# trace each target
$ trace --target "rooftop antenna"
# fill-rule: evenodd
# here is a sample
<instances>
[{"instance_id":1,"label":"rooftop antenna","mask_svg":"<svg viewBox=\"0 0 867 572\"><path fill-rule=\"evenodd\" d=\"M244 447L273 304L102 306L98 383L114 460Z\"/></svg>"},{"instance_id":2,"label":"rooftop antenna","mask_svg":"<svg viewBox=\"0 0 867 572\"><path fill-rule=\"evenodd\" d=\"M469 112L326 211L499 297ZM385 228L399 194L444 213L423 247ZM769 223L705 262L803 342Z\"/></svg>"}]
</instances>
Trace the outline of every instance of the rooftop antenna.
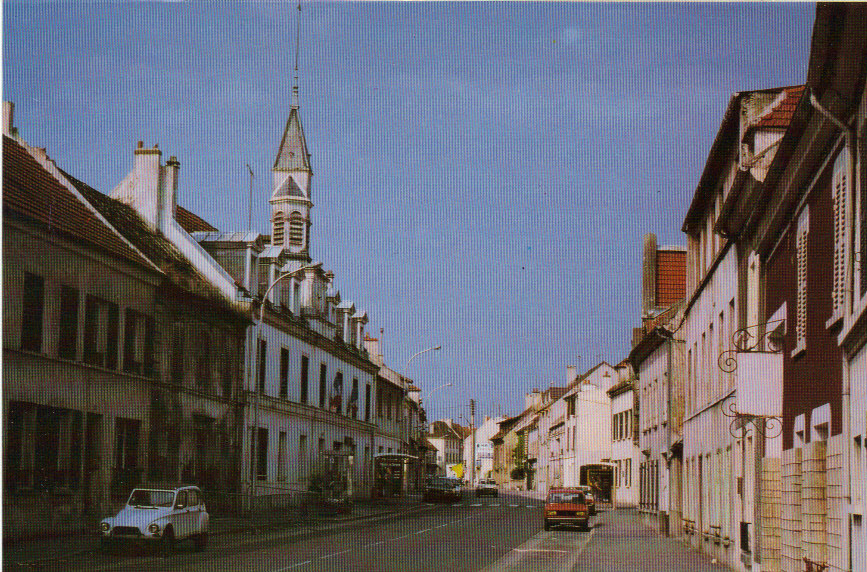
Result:
<instances>
[{"instance_id":1,"label":"rooftop antenna","mask_svg":"<svg viewBox=\"0 0 867 572\"><path fill-rule=\"evenodd\" d=\"M249 191L248 214L248 221L247 230L252 230L252 214L253 192L253 181L254 175L252 170L249 164L246 164L250 177L249 182Z\"/></svg>"},{"instance_id":2,"label":"rooftop antenna","mask_svg":"<svg viewBox=\"0 0 867 572\"><path fill-rule=\"evenodd\" d=\"M298 74L300 45L300 34L301 12L301 0L298 0L297 5L297 9L298 13L297 17L296 38L295 54L294 73L294 83L292 89L292 97L291 106L296 109L300 106L299 99Z\"/></svg>"}]
</instances>

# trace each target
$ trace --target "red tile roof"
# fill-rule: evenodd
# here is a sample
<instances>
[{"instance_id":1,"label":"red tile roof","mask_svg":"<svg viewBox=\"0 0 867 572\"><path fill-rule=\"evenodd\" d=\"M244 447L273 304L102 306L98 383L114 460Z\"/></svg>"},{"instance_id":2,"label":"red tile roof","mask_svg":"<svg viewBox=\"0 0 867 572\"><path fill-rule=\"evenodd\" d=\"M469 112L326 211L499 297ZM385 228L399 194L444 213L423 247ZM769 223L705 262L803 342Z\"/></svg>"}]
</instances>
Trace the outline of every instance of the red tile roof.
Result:
<instances>
[{"instance_id":1,"label":"red tile roof","mask_svg":"<svg viewBox=\"0 0 867 572\"><path fill-rule=\"evenodd\" d=\"M153 266L106 224L77 197L40 164L23 146L8 136L3 136L3 197L4 217L11 214L45 226L50 231L87 243L108 253L154 270Z\"/></svg>"},{"instance_id":2,"label":"red tile roof","mask_svg":"<svg viewBox=\"0 0 867 572\"><path fill-rule=\"evenodd\" d=\"M785 95L770 111L754 123L753 128L778 128L783 129L787 128L790 123L795 110L804 90L804 86L797 86L784 89Z\"/></svg>"}]
</instances>

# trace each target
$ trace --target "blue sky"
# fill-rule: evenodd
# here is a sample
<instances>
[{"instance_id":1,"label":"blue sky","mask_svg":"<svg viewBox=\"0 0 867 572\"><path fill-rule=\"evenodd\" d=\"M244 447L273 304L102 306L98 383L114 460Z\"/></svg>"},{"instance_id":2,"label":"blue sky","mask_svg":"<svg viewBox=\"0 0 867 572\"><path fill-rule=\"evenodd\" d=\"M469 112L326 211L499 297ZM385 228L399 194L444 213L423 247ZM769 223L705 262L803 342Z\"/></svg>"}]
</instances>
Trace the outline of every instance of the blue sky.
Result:
<instances>
[{"instance_id":1,"label":"blue sky","mask_svg":"<svg viewBox=\"0 0 867 572\"><path fill-rule=\"evenodd\" d=\"M313 256L336 273L336 287L370 315L369 333L382 336L387 363L400 371L413 353L441 343L443 350L417 357L408 372L425 391L450 382L454 387L436 393L427 405L432 418L467 416L467 400L475 397L480 415L519 412L525 391L564 383L567 363L586 369L603 358L613 364L626 357L640 310L640 246L643 233L655 232L661 244L686 244L679 229L731 93L804 82L815 7L805 3L665 4L351 2L303 4L300 64L301 112L314 168ZM155 144L182 163L178 202L225 231L247 227L248 162L255 172L254 227L266 233L270 170L289 107L297 11L294 3L93 3L4 1L3 95L16 103L16 123L27 142L44 147L61 167L106 193L130 170L136 141Z\"/></svg>"}]
</instances>

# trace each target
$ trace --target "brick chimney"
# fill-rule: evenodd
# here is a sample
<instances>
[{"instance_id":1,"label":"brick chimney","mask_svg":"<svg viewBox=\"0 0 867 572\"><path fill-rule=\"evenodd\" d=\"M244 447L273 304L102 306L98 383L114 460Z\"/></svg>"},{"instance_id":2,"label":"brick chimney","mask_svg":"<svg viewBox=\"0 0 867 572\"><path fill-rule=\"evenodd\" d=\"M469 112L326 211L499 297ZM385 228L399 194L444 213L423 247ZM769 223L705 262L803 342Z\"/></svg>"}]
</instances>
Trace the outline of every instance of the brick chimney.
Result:
<instances>
[{"instance_id":1,"label":"brick chimney","mask_svg":"<svg viewBox=\"0 0 867 572\"><path fill-rule=\"evenodd\" d=\"M657 241L656 236L652 233L648 233L644 236L643 243L642 282L642 319L650 315L656 307L656 282L657 272L656 268L657 262Z\"/></svg>"}]
</instances>

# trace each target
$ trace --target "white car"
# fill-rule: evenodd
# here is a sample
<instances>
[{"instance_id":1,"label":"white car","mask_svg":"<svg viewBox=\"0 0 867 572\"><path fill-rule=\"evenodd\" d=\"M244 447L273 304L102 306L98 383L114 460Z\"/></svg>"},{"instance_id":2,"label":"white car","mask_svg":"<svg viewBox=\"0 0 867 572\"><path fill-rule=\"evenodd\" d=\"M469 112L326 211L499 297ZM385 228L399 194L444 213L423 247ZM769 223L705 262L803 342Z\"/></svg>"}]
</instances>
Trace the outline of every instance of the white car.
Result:
<instances>
[{"instance_id":1,"label":"white car","mask_svg":"<svg viewBox=\"0 0 867 572\"><path fill-rule=\"evenodd\" d=\"M101 543L104 547L117 542L159 543L167 550L172 549L176 541L189 538L193 540L198 550L205 549L208 540L209 518L201 491L194 485L140 487L133 490L126 505L115 516L103 519L100 524Z\"/></svg>"},{"instance_id":2,"label":"white car","mask_svg":"<svg viewBox=\"0 0 867 572\"><path fill-rule=\"evenodd\" d=\"M485 479L478 482L476 489L476 496L489 495L493 495L494 497L498 497L498 490L497 485L495 481L491 479Z\"/></svg>"}]
</instances>

